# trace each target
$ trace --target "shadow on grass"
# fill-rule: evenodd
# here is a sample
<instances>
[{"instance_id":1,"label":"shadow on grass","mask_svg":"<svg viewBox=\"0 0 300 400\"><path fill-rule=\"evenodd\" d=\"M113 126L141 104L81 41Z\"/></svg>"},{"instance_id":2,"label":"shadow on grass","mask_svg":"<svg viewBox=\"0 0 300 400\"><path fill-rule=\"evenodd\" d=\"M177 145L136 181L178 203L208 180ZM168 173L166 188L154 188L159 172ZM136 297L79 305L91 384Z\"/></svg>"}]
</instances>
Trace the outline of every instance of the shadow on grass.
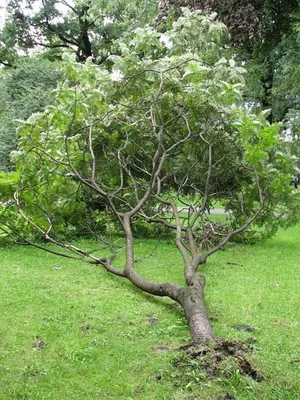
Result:
<instances>
[{"instance_id":1,"label":"shadow on grass","mask_svg":"<svg viewBox=\"0 0 300 400\"><path fill-rule=\"evenodd\" d=\"M165 309L167 308L174 316L178 318L183 317L183 310L181 306L166 296L162 297L155 296L145 292L133 285L130 281L125 278L120 278L111 274L106 275L115 282L114 283L128 291L144 299L149 303L160 307Z\"/></svg>"}]
</instances>

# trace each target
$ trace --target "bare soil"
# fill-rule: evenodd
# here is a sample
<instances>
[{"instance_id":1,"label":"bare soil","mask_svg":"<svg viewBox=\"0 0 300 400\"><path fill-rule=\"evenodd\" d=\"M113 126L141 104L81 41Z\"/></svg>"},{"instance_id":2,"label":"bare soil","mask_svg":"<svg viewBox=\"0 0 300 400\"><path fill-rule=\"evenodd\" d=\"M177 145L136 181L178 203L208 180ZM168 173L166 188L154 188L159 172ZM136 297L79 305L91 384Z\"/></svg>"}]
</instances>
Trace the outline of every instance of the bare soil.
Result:
<instances>
[{"instance_id":1,"label":"bare soil","mask_svg":"<svg viewBox=\"0 0 300 400\"><path fill-rule=\"evenodd\" d=\"M176 387L188 387L200 384L206 380L212 380L219 378L232 379L241 376L245 376L249 377L257 382L261 382L264 379L262 373L251 363L249 355L254 349L255 339L250 338L245 342L234 341L223 339L219 339L209 344L205 343L197 345L184 345L176 348L164 346L156 346L155 351L175 351L177 354L173 360L173 364L170 371L165 374L161 374L155 378L160 379L166 379L171 380ZM230 393L218 395L218 400L235 399Z\"/></svg>"},{"instance_id":2,"label":"bare soil","mask_svg":"<svg viewBox=\"0 0 300 400\"><path fill-rule=\"evenodd\" d=\"M181 346L184 353L175 358L174 362L174 366L179 368L189 364L191 360L196 361L199 365L194 364L198 368L204 370L207 379L213 379L223 375L229 379L237 371L234 366L237 366L240 374L248 376L258 382L262 381L263 377L260 371L255 368L246 357L247 353L253 351L252 345L254 341L253 339L249 340L245 343L237 341L232 341L224 339L217 339L213 345L195 345Z\"/></svg>"}]
</instances>

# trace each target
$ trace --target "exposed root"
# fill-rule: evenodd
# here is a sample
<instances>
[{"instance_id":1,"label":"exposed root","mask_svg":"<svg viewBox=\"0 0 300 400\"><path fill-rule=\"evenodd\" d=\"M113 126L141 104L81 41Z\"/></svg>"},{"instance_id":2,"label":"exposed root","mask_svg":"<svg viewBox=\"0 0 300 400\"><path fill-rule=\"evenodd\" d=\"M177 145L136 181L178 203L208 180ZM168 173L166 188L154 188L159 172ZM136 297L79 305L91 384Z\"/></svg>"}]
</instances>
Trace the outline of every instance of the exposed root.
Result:
<instances>
[{"instance_id":1,"label":"exposed root","mask_svg":"<svg viewBox=\"0 0 300 400\"><path fill-rule=\"evenodd\" d=\"M191 376L194 384L206 379L214 379L220 377L231 379L238 374L247 376L258 382L263 381L263 376L250 362L245 355L253 350L251 340L247 343L243 343L235 341L220 339L212 343L199 345L186 345L177 350L179 353L174 360L174 364L175 370L172 375L178 383L185 384L191 382Z\"/></svg>"}]
</instances>

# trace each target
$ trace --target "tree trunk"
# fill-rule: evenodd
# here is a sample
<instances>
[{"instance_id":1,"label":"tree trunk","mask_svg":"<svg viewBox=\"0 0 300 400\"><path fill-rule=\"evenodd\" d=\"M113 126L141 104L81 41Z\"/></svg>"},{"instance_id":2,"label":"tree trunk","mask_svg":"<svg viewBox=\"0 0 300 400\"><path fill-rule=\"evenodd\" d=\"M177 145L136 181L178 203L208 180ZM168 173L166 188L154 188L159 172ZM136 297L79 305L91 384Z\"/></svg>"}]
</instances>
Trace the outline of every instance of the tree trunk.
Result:
<instances>
[{"instance_id":1,"label":"tree trunk","mask_svg":"<svg viewBox=\"0 0 300 400\"><path fill-rule=\"evenodd\" d=\"M263 94L261 99L262 105L264 109L269 109L271 110L267 117L266 118L271 125L273 123L272 104L272 94L274 75L274 68L272 68L272 65L268 67L268 71L265 76L261 78L261 83L263 90Z\"/></svg>"},{"instance_id":2,"label":"tree trunk","mask_svg":"<svg viewBox=\"0 0 300 400\"><path fill-rule=\"evenodd\" d=\"M78 61L82 62L86 61L88 57L92 57L92 49L88 31L89 30L89 26L88 17L89 6L85 6L87 7L83 7L79 15L79 21L80 33L78 39L78 44L77 57Z\"/></svg>"},{"instance_id":3,"label":"tree trunk","mask_svg":"<svg viewBox=\"0 0 300 400\"><path fill-rule=\"evenodd\" d=\"M212 341L214 338L205 304L204 295L205 279L203 275L196 273L193 277L190 284L187 288L182 288L180 295L179 302L183 308L190 330L192 339L194 344L206 341Z\"/></svg>"}]
</instances>

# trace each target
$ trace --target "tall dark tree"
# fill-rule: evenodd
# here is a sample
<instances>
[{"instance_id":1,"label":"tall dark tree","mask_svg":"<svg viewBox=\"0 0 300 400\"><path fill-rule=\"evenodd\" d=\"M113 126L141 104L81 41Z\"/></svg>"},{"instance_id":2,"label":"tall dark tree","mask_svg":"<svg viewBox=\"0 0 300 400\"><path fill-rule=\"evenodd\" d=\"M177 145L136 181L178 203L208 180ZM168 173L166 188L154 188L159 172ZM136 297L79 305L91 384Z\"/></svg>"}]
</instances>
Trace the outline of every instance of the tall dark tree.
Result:
<instances>
[{"instance_id":1,"label":"tall dark tree","mask_svg":"<svg viewBox=\"0 0 300 400\"><path fill-rule=\"evenodd\" d=\"M0 61L3 65L13 65L17 50L27 52L47 49L50 57L60 57L62 49L68 49L74 52L78 61L84 61L91 56L95 62L100 63L113 51L113 41L128 32L153 20L157 6L157 0L145 0L139 1L135 0L125 1L120 0L112 2L100 0L89 0L77 2L62 0L43 0L41 5L39 1L31 0L10 0L8 3L6 24L1 34Z\"/></svg>"},{"instance_id":2,"label":"tall dark tree","mask_svg":"<svg viewBox=\"0 0 300 400\"><path fill-rule=\"evenodd\" d=\"M300 6L297 0L215 0L162 0L160 5L157 23L163 27L168 15L180 15L180 7L187 7L194 10L199 9L206 13L216 12L220 20L226 24L231 35L231 40L236 46L237 55L243 60L248 61L249 71L246 96L247 100L260 103L263 109L272 109L268 118L270 122L283 119L285 113L274 112L273 95L276 87L278 60L285 55L282 43L290 36L294 36L294 28L300 17Z\"/></svg>"}]
</instances>

